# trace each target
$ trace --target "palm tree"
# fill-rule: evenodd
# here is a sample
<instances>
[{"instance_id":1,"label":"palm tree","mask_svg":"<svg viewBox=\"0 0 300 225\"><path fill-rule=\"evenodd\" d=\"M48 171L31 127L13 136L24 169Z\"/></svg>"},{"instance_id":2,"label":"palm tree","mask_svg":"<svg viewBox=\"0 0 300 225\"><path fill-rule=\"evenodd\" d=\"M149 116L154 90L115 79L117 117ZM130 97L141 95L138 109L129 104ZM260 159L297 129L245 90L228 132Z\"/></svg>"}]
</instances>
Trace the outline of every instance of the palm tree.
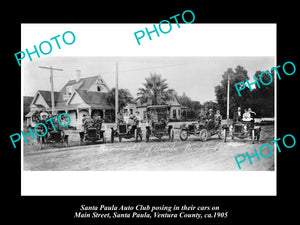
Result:
<instances>
[{"instance_id":1,"label":"palm tree","mask_svg":"<svg viewBox=\"0 0 300 225\"><path fill-rule=\"evenodd\" d=\"M174 94L174 90L172 89L168 89L168 84L166 83L166 79L162 79L160 74L151 74L150 72L150 77L146 78L145 77L146 83L143 84L144 88L139 88L137 93L138 97L137 99L141 104L146 103L149 105L159 105L166 104L166 101L173 99Z\"/></svg>"}]
</instances>

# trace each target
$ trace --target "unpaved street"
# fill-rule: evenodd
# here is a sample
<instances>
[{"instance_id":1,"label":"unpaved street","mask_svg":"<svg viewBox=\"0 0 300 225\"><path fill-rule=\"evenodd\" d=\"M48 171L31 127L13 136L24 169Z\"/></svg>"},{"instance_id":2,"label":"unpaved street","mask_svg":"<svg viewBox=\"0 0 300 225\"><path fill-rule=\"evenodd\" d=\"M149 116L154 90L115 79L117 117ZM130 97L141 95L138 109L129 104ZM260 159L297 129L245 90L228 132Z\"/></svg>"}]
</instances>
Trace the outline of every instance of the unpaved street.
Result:
<instances>
[{"instance_id":1,"label":"unpaved street","mask_svg":"<svg viewBox=\"0 0 300 225\"><path fill-rule=\"evenodd\" d=\"M274 140L274 126L263 126L259 143L251 144L251 141L247 139L242 140L230 140L226 143L214 136L206 142L201 142L196 136L190 136L187 141L180 141L178 137L179 129L175 133L175 137L174 142L152 138L150 143L141 142L135 143L132 139L122 141L122 143L112 143L81 146L58 149L36 151L36 152L25 153L24 158L24 170L42 171L53 170L57 171L100 170L106 171L127 170L188 170L211 171L234 171L239 169L235 161L234 157L243 153L246 157L246 152L253 156L255 147L258 151L261 145ZM271 157L267 158L260 157L261 161L258 161L256 157L252 159L253 163L251 166L248 160L241 164L242 170L250 170L259 171L274 170L274 153ZM269 148L263 148L264 155L269 155Z\"/></svg>"}]
</instances>

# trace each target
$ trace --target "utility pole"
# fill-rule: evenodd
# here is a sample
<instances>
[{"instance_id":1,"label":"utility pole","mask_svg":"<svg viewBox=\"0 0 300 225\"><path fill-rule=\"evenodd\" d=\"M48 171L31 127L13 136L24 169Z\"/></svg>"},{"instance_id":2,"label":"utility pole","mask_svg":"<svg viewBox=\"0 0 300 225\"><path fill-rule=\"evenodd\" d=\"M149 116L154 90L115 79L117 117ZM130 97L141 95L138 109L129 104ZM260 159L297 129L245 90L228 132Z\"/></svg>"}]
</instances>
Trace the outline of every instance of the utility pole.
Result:
<instances>
[{"instance_id":1,"label":"utility pole","mask_svg":"<svg viewBox=\"0 0 300 225\"><path fill-rule=\"evenodd\" d=\"M117 124L117 119L118 109L119 105L118 107L118 62L116 62L116 75L115 79L116 79L115 96L115 121Z\"/></svg>"},{"instance_id":2,"label":"utility pole","mask_svg":"<svg viewBox=\"0 0 300 225\"><path fill-rule=\"evenodd\" d=\"M227 125L229 125L229 99L230 95L229 97L230 89L230 73L228 73L228 77L227 81L228 79L227 84Z\"/></svg>"},{"instance_id":3,"label":"utility pole","mask_svg":"<svg viewBox=\"0 0 300 225\"><path fill-rule=\"evenodd\" d=\"M50 70L50 75L51 91L51 103L52 111L52 115L54 115L54 95L53 80L53 70L62 71L64 70L60 69L54 68L52 66L48 67L39 66L39 68L48 69Z\"/></svg>"}]
</instances>

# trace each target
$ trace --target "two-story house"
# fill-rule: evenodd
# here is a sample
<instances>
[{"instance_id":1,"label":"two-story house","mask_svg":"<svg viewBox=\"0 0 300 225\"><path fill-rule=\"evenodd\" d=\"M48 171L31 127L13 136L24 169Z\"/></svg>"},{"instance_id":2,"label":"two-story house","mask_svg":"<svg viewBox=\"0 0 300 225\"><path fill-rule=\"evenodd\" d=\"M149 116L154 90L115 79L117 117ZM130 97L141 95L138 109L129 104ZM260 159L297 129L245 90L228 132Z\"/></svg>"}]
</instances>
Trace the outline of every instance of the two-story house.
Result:
<instances>
[{"instance_id":1,"label":"two-story house","mask_svg":"<svg viewBox=\"0 0 300 225\"><path fill-rule=\"evenodd\" d=\"M77 75L77 79L69 80L62 88L59 92L54 92L55 104L54 109L57 114L64 112L68 113L71 119L71 123L70 126L79 127L81 126L83 117L84 114L92 116L99 115L106 120L111 120L114 113L114 107L107 102L108 93L110 89L100 75L90 77L80 78L79 72ZM51 91L38 90L35 95L30 105L30 112L26 115L27 121L27 125L30 123L31 117L35 111L44 111L51 112Z\"/></svg>"}]
</instances>

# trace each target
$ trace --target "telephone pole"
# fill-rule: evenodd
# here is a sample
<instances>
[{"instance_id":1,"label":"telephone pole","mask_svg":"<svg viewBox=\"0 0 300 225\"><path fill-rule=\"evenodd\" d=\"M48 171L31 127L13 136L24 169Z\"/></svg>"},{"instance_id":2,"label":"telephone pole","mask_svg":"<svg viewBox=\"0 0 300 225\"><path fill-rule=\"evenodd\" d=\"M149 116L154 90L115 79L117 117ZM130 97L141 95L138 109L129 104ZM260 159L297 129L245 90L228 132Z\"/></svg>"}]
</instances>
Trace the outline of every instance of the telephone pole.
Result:
<instances>
[{"instance_id":1,"label":"telephone pole","mask_svg":"<svg viewBox=\"0 0 300 225\"><path fill-rule=\"evenodd\" d=\"M230 75L228 72L227 90L227 125L229 125L229 99L230 95L229 97L230 89Z\"/></svg>"},{"instance_id":2,"label":"telephone pole","mask_svg":"<svg viewBox=\"0 0 300 225\"><path fill-rule=\"evenodd\" d=\"M116 81L115 96L115 122L117 123L118 105L118 62L116 62L116 78L115 76Z\"/></svg>"},{"instance_id":3,"label":"telephone pole","mask_svg":"<svg viewBox=\"0 0 300 225\"><path fill-rule=\"evenodd\" d=\"M39 68L48 69L50 70L50 75L51 91L51 103L52 111L52 115L54 115L54 95L53 80L53 70L62 71L64 70L60 69L54 68L52 66L48 67L39 66Z\"/></svg>"}]
</instances>

